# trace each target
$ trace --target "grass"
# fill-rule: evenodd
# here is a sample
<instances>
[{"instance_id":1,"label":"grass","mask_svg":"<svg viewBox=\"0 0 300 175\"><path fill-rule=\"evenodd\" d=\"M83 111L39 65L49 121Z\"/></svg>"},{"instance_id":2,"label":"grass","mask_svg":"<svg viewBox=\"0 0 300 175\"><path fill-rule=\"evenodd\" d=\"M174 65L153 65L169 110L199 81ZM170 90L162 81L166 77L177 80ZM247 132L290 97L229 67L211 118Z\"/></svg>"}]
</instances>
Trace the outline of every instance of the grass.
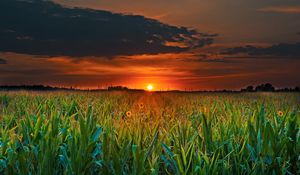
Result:
<instances>
[{"instance_id":1,"label":"grass","mask_svg":"<svg viewBox=\"0 0 300 175\"><path fill-rule=\"evenodd\" d=\"M166 174L300 174L300 145L299 140L300 94L294 93L239 93L235 94L211 93L141 93L119 92L86 93L58 92L0 92L0 174Z\"/></svg>"}]
</instances>

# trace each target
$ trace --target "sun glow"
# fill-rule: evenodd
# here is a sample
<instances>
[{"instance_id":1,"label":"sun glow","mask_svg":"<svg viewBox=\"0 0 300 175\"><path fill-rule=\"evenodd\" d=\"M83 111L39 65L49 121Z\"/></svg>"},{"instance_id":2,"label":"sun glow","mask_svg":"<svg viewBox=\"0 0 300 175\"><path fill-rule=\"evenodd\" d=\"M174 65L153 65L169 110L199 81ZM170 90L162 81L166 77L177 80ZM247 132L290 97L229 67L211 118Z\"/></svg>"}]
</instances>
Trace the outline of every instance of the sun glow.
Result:
<instances>
[{"instance_id":1,"label":"sun glow","mask_svg":"<svg viewBox=\"0 0 300 175\"><path fill-rule=\"evenodd\" d=\"M147 89L148 91L152 91L153 89L153 85L152 84L148 84Z\"/></svg>"}]
</instances>

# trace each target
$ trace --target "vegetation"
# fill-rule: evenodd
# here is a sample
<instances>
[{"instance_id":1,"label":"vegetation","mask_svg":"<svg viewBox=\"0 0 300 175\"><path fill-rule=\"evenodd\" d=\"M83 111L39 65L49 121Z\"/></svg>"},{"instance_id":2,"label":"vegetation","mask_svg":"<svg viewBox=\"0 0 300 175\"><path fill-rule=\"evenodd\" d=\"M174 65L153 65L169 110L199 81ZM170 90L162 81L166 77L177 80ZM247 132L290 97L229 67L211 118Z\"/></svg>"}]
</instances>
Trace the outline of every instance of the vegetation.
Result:
<instances>
[{"instance_id":1,"label":"vegetation","mask_svg":"<svg viewBox=\"0 0 300 175\"><path fill-rule=\"evenodd\" d=\"M56 87L40 85L16 85L14 86L0 86L0 91L52 91L88 91L92 92L103 91L126 91L137 92L146 91L142 89L131 89L125 86L109 86L106 88L86 89L82 89L74 87ZM300 92L300 87L288 88L275 88L272 84L268 83L264 84L258 85L254 88L254 86L250 85L245 88L243 88L239 90L230 90L226 89L220 90L206 90L198 91L192 90L188 91L174 90L170 90L167 92L181 92L185 93L190 92L188 93L209 92Z\"/></svg>"},{"instance_id":2,"label":"vegetation","mask_svg":"<svg viewBox=\"0 0 300 175\"><path fill-rule=\"evenodd\" d=\"M296 93L159 93L133 92L32 92L0 92L0 174L299 174L300 145L299 140L300 95Z\"/></svg>"}]
</instances>

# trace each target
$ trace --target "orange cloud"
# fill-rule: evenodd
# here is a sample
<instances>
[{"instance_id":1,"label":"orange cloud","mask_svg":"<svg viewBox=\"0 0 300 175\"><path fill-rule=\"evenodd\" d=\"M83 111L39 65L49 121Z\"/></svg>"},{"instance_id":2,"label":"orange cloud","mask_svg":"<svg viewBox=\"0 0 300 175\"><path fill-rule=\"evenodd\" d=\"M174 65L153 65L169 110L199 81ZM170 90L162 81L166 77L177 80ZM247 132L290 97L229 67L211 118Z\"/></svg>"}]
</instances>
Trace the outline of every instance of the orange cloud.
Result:
<instances>
[{"instance_id":1,"label":"orange cloud","mask_svg":"<svg viewBox=\"0 0 300 175\"><path fill-rule=\"evenodd\" d=\"M257 11L265 12L280 13L291 13L296 14L300 13L300 6L276 6L278 7L274 6L270 6L272 7L267 7L258 9Z\"/></svg>"},{"instance_id":2,"label":"orange cloud","mask_svg":"<svg viewBox=\"0 0 300 175\"><path fill-rule=\"evenodd\" d=\"M166 41L165 44L165 46L174 47L184 48L188 48L190 46L188 44L184 42L180 42Z\"/></svg>"},{"instance_id":3,"label":"orange cloud","mask_svg":"<svg viewBox=\"0 0 300 175\"><path fill-rule=\"evenodd\" d=\"M270 82L276 85L288 86L299 82L299 68L300 60L296 59L287 61L283 59L277 59L229 58L223 59L221 55L213 54L204 54L186 53L124 56L111 59L105 59L97 57L87 57L79 59L68 57L38 57L27 55L0 52L0 57L8 60L8 64L3 65L0 69L0 84L41 84L59 86L82 88L105 88L111 85L119 85L126 86L130 88L146 88L147 84L152 84L156 90L181 89L191 89L195 90L200 89L237 89L245 86L249 84L258 84L262 82Z\"/></svg>"}]
</instances>

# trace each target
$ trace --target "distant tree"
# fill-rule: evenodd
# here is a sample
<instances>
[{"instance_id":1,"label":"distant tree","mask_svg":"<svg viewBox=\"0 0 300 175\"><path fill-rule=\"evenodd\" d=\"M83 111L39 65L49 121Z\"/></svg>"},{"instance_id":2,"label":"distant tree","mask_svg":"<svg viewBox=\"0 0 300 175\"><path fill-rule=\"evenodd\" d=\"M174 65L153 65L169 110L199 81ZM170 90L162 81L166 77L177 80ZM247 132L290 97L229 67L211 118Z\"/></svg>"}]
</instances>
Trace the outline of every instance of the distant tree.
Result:
<instances>
[{"instance_id":1,"label":"distant tree","mask_svg":"<svg viewBox=\"0 0 300 175\"><path fill-rule=\"evenodd\" d=\"M253 92L254 91L254 87L250 85L250 87L249 85L246 89L247 92Z\"/></svg>"},{"instance_id":2,"label":"distant tree","mask_svg":"<svg viewBox=\"0 0 300 175\"><path fill-rule=\"evenodd\" d=\"M121 90L128 90L128 88L127 87L119 86L109 86L108 89L109 91L116 90L120 91Z\"/></svg>"},{"instance_id":3,"label":"distant tree","mask_svg":"<svg viewBox=\"0 0 300 175\"><path fill-rule=\"evenodd\" d=\"M254 87L251 85L247 86L245 89L241 89L242 92L254 92Z\"/></svg>"},{"instance_id":4,"label":"distant tree","mask_svg":"<svg viewBox=\"0 0 300 175\"><path fill-rule=\"evenodd\" d=\"M271 92L275 91L275 89L272 84L268 83L266 84L265 85L265 91L270 91Z\"/></svg>"},{"instance_id":5,"label":"distant tree","mask_svg":"<svg viewBox=\"0 0 300 175\"><path fill-rule=\"evenodd\" d=\"M272 84L268 83L264 84L263 84L256 86L255 91L262 92L274 92L275 90L275 89Z\"/></svg>"}]
</instances>

